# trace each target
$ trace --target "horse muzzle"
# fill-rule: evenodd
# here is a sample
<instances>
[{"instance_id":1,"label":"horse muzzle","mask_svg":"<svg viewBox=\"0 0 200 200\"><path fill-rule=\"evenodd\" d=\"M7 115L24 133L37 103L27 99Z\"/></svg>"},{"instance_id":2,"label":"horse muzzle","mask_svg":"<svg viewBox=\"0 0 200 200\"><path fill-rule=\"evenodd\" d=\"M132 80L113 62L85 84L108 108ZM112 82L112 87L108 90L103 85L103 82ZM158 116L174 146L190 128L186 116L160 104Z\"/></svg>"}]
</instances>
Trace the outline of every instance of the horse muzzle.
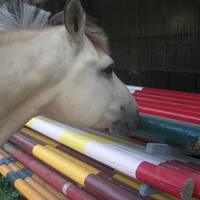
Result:
<instances>
[{"instance_id":1,"label":"horse muzzle","mask_svg":"<svg viewBox=\"0 0 200 200\"><path fill-rule=\"evenodd\" d=\"M117 120L119 121L113 123L113 125L109 130L111 134L122 137L126 137L134 134L135 129L136 129L139 122L139 117L138 113L133 114L135 115L130 115L126 116L120 120Z\"/></svg>"}]
</instances>

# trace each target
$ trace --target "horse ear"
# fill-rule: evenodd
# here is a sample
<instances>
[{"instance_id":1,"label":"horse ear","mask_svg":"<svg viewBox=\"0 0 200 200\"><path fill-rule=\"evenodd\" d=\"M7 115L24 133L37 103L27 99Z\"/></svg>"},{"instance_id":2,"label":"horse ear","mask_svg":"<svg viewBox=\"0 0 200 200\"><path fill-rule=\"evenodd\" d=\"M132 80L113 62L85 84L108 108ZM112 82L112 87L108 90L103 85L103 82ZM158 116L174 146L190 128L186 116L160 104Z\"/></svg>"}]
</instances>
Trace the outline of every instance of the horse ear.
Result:
<instances>
[{"instance_id":1,"label":"horse ear","mask_svg":"<svg viewBox=\"0 0 200 200\"><path fill-rule=\"evenodd\" d=\"M68 0L65 5L64 14L64 23L66 28L69 33L73 38L76 42L78 42L82 39L84 32L85 25L86 19L86 15L82 6L79 0Z\"/></svg>"}]
</instances>

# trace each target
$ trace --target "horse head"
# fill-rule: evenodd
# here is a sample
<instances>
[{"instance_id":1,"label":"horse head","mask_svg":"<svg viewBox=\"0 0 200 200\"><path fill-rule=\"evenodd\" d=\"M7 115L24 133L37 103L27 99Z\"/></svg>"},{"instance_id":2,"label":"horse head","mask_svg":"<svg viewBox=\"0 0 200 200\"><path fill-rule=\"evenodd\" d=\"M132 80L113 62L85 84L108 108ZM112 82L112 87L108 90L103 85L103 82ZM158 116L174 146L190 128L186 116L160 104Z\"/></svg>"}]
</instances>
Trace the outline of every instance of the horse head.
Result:
<instances>
[{"instance_id":1,"label":"horse head","mask_svg":"<svg viewBox=\"0 0 200 200\"><path fill-rule=\"evenodd\" d=\"M111 57L110 57L107 39L103 31L92 22L87 16L79 0L71 0L66 2L65 7L63 12L57 14L50 19L49 23L52 25L56 25L64 23L66 30L66 36L75 50L73 63L66 77L65 86L60 95L56 100L51 107L55 109L50 109L56 116L56 118L71 125L85 128L108 129L114 134L121 136L126 136L131 134L136 127L138 119L138 110L136 102L126 87L119 79L114 72L115 64Z\"/></svg>"}]
</instances>

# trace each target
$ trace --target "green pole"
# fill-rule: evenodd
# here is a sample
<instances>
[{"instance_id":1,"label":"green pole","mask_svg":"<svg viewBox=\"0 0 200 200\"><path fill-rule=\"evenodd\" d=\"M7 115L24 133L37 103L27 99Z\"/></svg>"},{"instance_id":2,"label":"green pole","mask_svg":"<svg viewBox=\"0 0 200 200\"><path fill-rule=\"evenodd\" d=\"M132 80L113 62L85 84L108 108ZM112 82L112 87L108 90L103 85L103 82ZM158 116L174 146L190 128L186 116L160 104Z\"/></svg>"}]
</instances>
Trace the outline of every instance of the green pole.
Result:
<instances>
[{"instance_id":1,"label":"green pole","mask_svg":"<svg viewBox=\"0 0 200 200\"><path fill-rule=\"evenodd\" d=\"M165 143L174 147L181 148L182 150L186 150L198 153L199 153L200 156L200 126L186 123L179 122L147 115L140 115L140 121L137 129L135 133L135 135L152 142L161 142Z\"/></svg>"}]
</instances>

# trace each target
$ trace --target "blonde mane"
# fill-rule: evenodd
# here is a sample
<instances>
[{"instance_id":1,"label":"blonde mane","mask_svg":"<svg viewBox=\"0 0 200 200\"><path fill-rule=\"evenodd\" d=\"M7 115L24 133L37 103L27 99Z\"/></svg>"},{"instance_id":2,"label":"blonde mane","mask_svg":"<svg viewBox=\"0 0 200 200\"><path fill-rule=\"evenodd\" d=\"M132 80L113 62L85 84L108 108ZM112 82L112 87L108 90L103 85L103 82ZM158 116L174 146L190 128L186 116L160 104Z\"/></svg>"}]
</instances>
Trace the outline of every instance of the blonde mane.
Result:
<instances>
[{"instance_id":1,"label":"blonde mane","mask_svg":"<svg viewBox=\"0 0 200 200\"><path fill-rule=\"evenodd\" d=\"M97 50L100 50L108 54L110 53L109 42L108 44L108 39L105 33L101 28L96 25L96 21L93 17L89 16L87 16L86 21L85 32L86 36L90 39L94 46ZM54 25L59 25L63 24L64 14L64 12L62 11L50 18L49 23L51 25L56 26Z\"/></svg>"}]
</instances>

